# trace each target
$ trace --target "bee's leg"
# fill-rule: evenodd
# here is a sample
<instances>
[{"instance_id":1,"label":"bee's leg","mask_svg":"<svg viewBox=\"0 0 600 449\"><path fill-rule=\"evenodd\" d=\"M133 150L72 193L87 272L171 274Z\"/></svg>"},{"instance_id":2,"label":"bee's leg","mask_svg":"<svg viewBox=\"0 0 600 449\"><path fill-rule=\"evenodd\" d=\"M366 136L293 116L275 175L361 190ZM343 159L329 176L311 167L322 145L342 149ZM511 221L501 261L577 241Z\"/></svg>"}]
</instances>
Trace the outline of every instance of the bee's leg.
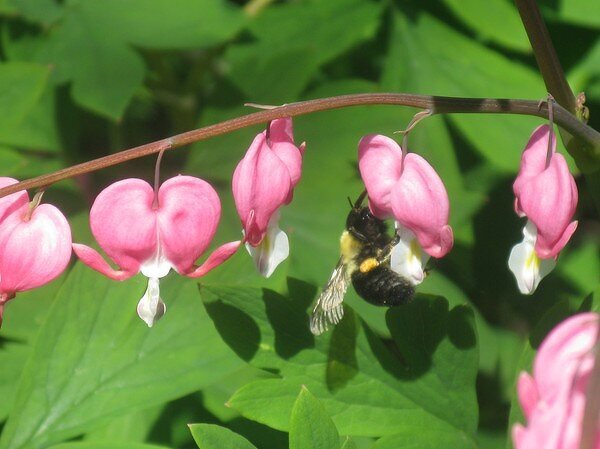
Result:
<instances>
[{"instance_id":1,"label":"bee's leg","mask_svg":"<svg viewBox=\"0 0 600 449\"><path fill-rule=\"evenodd\" d=\"M391 256L391 252L394 246L396 246L400 241L400 237L396 232L393 237L379 252L378 250L378 255L377 260L379 264L385 263L389 260Z\"/></svg>"}]
</instances>

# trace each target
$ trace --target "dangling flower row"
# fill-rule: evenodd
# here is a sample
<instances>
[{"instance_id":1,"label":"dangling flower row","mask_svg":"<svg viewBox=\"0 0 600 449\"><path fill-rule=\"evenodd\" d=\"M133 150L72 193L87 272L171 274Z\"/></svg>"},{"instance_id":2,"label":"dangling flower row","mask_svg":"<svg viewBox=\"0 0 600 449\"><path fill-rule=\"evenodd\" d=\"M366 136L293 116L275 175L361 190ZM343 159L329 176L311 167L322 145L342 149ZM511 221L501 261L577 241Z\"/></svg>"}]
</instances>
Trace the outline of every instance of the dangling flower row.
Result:
<instances>
[{"instance_id":1,"label":"dangling flower row","mask_svg":"<svg viewBox=\"0 0 600 449\"><path fill-rule=\"evenodd\" d=\"M71 247L82 262L111 279L123 281L141 272L148 280L148 286L137 307L138 314L150 327L166 312L166 306L160 295L159 280L173 270L182 275L193 278L203 276L232 256L243 241L262 275L270 276L278 264L286 258L289 252L288 237L278 228L279 208L291 201L294 187L300 179L304 143L299 148L294 144L291 118L272 121L266 131L258 134L233 175L233 194L243 227L243 239L223 244L210 254L200 266L195 265L196 260L205 253L215 234L220 220L221 202L214 188L204 180L190 176L177 176L154 188L144 180L131 178L119 181L105 188L95 199L90 212L91 231L98 244L117 268L113 268L98 251L88 246L72 242L68 222L58 209L50 205L38 205L35 199L30 203L26 192L19 192L0 199L0 325L5 304L19 292L46 284L62 273L70 261ZM0 178L0 187L16 183L13 178Z\"/></svg>"},{"instance_id":2,"label":"dangling flower row","mask_svg":"<svg viewBox=\"0 0 600 449\"><path fill-rule=\"evenodd\" d=\"M193 264L208 248L217 230L221 212L221 204L216 191L204 180L189 176L177 176L164 182L156 193L147 182L139 179L126 179L113 184L102 191L95 200L90 213L90 224L93 235L102 249L119 268L115 270L92 248L79 244L73 244L74 251L83 262L111 279L125 280L140 272L148 278L148 287L137 307L138 314L150 327L165 314L166 306L160 295L159 280L173 270L182 275L194 278L204 275L230 258L244 241L260 272L265 276L270 276L278 264L288 256L289 248L287 236L278 228L279 207L291 201L293 188L300 179L303 145L299 148L294 145L291 119L280 119L271 122L266 131L258 134L233 175L233 194L243 227L244 239L227 243L217 248L199 268Z\"/></svg>"},{"instance_id":3,"label":"dangling flower row","mask_svg":"<svg viewBox=\"0 0 600 449\"><path fill-rule=\"evenodd\" d=\"M394 140L381 135L367 135L359 143L359 167L369 198L370 209L375 216L382 219L394 218L399 242L392 251L390 264L393 269L416 285L422 282L425 276L424 268L430 256L440 258L447 254L453 246L453 232L448 224L449 212L449 200L443 182L428 162L417 154L411 153L406 154ZM515 275L520 293L532 294L542 278L554 268L558 256L577 228L577 221L572 221L577 205L578 197L577 187L564 157L556 152L556 141L554 136L550 145L551 127L543 124L534 131L523 153L519 172L513 186L515 197L515 211L521 217L527 217L527 222L523 230L524 240L511 249L508 266Z\"/></svg>"},{"instance_id":4,"label":"dangling flower row","mask_svg":"<svg viewBox=\"0 0 600 449\"><path fill-rule=\"evenodd\" d=\"M182 275L193 278L202 276L231 257L243 242L252 257L259 272L268 278L289 253L288 237L278 225L281 208L292 200L294 188L300 180L305 143L298 146L294 143L291 118L273 120L265 130L257 135L233 174L232 191L242 226L242 240L222 244L198 267L195 262L208 248L217 230L221 211L220 199L212 186L202 179L189 176L176 176L155 187L140 179L125 179L108 186L97 197L90 211L90 228L99 245L117 268L113 268L94 248L76 243L72 245L74 251L85 264L112 279L123 281L140 272L148 278L148 287L137 307L139 316L150 326L166 312L166 306L160 296L159 280L173 270ZM380 135L367 135L359 143L359 167L368 195L371 212L380 219L394 218L398 243L391 251L390 267L416 286L425 279L425 266L429 257L444 257L453 247L453 232L449 224L449 199L442 180L428 162L417 154L404 152L394 140ZM528 218L524 231L524 241L513 248L508 265L515 274L521 293L532 293L542 277L553 268L556 258L575 230L578 222L571 221L577 204L577 190L564 158L555 152L555 140L549 145L550 127L542 126L535 130L523 154L520 171L514 185L516 213ZM19 192L0 199L0 324L4 306L16 293L42 285L56 278L67 267L71 251L71 233L66 219L53 205L39 204L39 195L30 204L27 192ZM0 178L0 187L18 182L10 178Z\"/></svg>"}]
</instances>

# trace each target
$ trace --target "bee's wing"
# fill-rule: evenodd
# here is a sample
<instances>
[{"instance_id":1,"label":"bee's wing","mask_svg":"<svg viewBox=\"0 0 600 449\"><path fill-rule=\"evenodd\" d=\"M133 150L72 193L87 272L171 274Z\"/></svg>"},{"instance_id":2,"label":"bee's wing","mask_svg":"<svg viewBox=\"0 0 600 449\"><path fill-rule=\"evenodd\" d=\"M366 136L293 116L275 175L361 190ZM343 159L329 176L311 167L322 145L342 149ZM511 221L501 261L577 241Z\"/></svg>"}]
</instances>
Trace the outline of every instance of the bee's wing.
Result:
<instances>
[{"instance_id":1,"label":"bee's wing","mask_svg":"<svg viewBox=\"0 0 600 449\"><path fill-rule=\"evenodd\" d=\"M319 335L326 331L330 325L335 325L342 319L344 311L342 304L350 279L346 264L340 259L331 276L327 284L318 298L310 320L310 330L315 335Z\"/></svg>"}]
</instances>

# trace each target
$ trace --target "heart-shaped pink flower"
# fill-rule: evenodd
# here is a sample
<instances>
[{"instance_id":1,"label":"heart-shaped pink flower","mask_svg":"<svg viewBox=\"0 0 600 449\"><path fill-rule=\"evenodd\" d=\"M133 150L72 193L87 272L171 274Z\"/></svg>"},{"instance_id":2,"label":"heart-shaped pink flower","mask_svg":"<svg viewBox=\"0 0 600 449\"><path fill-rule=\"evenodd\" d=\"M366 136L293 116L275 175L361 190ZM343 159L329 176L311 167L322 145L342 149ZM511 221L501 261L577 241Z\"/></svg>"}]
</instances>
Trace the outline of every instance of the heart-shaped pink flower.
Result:
<instances>
[{"instance_id":1,"label":"heart-shaped pink flower","mask_svg":"<svg viewBox=\"0 0 600 449\"><path fill-rule=\"evenodd\" d=\"M60 275L68 265L71 254L71 233L69 225L63 214L54 206L48 204L30 205L27 192L18 192L0 199L0 324L1 326L4 305L18 293L45 285ZM18 181L10 178L0 178L0 187L13 184Z\"/></svg>"},{"instance_id":2,"label":"heart-shaped pink flower","mask_svg":"<svg viewBox=\"0 0 600 449\"><path fill-rule=\"evenodd\" d=\"M520 291L524 294L533 294L542 278L552 271L556 264L556 259L577 228L577 221L572 221L578 202L578 191L573 177L570 173L565 158L556 152L556 140L553 133L552 144L548 152L551 127L545 124L535 129L523 152L519 172L513 185L515 200L514 206L517 214L528 219L523 231L524 240L512 248L509 258L509 267L515 276Z\"/></svg>"},{"instance_id":3,"label":"heart-shaped pink flower","mask_svg":"<svg viewBox=\"0 0 600 449\"><path fill-rule=\"evenodd\" d=\"M292 200L294 188L301 176L302 160L305 144L298 146L294 144L291 118L276 119L270 123L267 130L257 135L243 158L238 164L233 175L232 190L237 210L242 223L245 243L259 270L266 277L270 276L278 264L287 258L289 251L287 235L278 227L279 209Z\"/></svg>"},{"instance_id":4,"label":"heart-shaped pink flower","mask_svg":"<svg viewBox=\"0 0 600 449\"><path fill-rule=\"evenodd\" d=\"M542 125L533 132L522 155L519 173L513 185L513 189L515 196L515 210L519 216L526 216L537 228L537 239L535 245L536 253L540 259L555 258L569 240L577 227L577 221L572 221L578 202L578 191L573 177L570 172L566 161L562 155L556 152L556 140L553 133L551 155L547 154L550 129L548 125Z\"/></svg>"},{"instance_id":5,"label":"heart-shaped pink flower","mask_svg":"<svg viewBox=\"0 0 600 449\"><path fill-rule=\"evenodd\" d=\"M115 280L127 279L140 272L149 278L149 287L138 308L139 315L150 325L164 313L165 307L159 296L158 279L167 275L171 268L183 275L190 277L202 276L229 258L237 249L240 242L231 242L216 249L199 268L193 264L206 250L214 237L220 218L221 206L217 193L206 181L190 176L177 176L164 182L156 194L148 183L140 179L127 179L114 183L102 191L95 200L90 213L91 230L99 245L118 266L118 270L112 268L97 251L85 245L73 244L74 251L83 262L103 274Z\"/></svg>"},{"instance_id":6,"label":"heart-shaped pink flower","mask_svg":"<svg viewBox=\"0 0 600 449\"><path fill-rule=\"evenodd\" d=\"M404 156L401 148L394 140L382 135L366 135L359 143L359 169L368 194L370 209L375 216L381 219L392 217L396 220L396 230L401 242L391 251L391 268L405 277L415 285L423 281L425 276L424 267L430 255L439 259L446 255L453 247L453 232L448 223L449 215L449 199L443 183L438 175L428 162L419 155L411 153Z\"/></svg>"},{"instance_id":7,"label":"heart-shaped pink flower","mask_svg":"<svg viewBox=\"0 0 600 449\"><path fill-rule=\"evenodd\" d=\"M362 138L359 144L359 168L368 193L370 207L375 216L382 219L392 217L402 225L414 233L421 247L431 256L438 258L445 256L453 247L453 232L448 224L449 214L449 201L446 189L440 177L426 160L414 153L410 153L403 157L402 149L394 140L382 135L369 135Z\"/></svg>"}]
</instances>

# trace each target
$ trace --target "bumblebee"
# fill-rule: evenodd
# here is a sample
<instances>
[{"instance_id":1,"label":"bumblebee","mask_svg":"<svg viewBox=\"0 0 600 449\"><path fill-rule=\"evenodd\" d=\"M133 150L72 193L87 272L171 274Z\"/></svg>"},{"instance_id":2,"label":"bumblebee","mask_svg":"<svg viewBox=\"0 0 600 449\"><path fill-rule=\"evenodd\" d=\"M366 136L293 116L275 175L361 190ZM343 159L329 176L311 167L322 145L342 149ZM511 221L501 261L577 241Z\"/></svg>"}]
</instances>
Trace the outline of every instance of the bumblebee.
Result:
<instances>
[{"instance_id":1,"label":"bumblebee","mask_svg":"<svg viewBox=\"0 0 600 449\"><path fill-rule=\"evenodd\" d=\"M390 257L392 248L399 242L399 236L390 237L387 232L387 226L383 221L373 216L368 207L361 205L367 193L363 192L354 204L350 201L351 209L346 220L346 228L340 237L340 258L329 280L318 298L310 320L310 330L315 335L319 335L326 331L330 325L335 325L342 319L344 311L342 303L349 283L351 282L357 294L370 303L379 306L398 306L411 301L414 295L414 287L409 281L390 268Z\"/></svg>"}]
</instances>

